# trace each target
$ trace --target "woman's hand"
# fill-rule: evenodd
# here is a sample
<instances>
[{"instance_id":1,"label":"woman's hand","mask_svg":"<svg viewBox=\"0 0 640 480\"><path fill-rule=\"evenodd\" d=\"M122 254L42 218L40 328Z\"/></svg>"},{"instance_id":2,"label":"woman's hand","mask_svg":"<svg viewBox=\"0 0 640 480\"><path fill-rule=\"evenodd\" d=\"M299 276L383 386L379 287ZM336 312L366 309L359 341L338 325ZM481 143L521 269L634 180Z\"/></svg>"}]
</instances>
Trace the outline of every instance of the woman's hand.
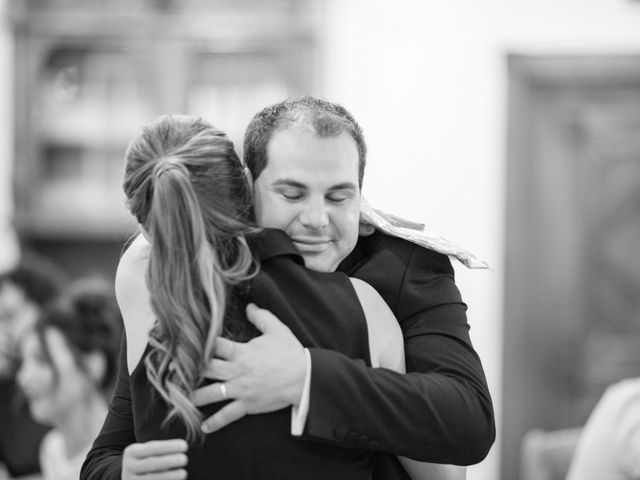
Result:
<instances>
[{"instance_id":1,"label":"woman's hand","mask_svg":"<svg viewBox=\"0 0 640 480\"><path fill-rule=\"evenodd\" d=\"M162 480L182 480L187 478L186 466L188 462L186 452L188 448L187 442L181 439L172 439L170 440L159 440L133 444L126 447L123 454L121 480Z\"/></svg>"}]
</instances>

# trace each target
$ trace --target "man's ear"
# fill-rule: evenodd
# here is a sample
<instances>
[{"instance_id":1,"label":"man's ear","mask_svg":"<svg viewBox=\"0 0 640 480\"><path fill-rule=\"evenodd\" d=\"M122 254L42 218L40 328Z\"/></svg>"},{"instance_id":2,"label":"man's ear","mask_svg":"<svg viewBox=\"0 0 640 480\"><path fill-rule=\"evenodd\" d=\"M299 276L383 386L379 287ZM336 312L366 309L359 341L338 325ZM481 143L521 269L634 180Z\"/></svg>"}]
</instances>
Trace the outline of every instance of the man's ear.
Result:
<instances>
[{"instance_id":1,"label":"man's ear","mask_svg":"<svg viewBox=\"0 0 640 480\"><path fill-rule=\"evenodd\" d=\"M373 234L375 230L375 226L372 220L371 215L371 208L363 195L361 195L360 198L361 208L360 206L359 229L359 236L368 236Z\"/></svg>"},{"instance_id":2,"label":"man's ear","mask_svg":"<svg viewBox=\"0 0 640 480\"><path fill-rule=\"evenodd\" d=\"M359 224L359 236L368 236L373 234L375 230L375 226L371 224L361 220Z\"/></svg>"}]
</instances>

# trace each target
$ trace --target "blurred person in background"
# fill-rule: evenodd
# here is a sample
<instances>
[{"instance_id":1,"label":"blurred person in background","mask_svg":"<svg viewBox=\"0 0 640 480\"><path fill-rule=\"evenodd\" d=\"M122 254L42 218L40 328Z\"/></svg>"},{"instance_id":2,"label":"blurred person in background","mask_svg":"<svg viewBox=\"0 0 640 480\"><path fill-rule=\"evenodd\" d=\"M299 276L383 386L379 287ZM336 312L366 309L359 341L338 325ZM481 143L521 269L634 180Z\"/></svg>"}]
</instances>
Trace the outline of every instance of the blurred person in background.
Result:
<instances>
[{"instance_id":1,"label":"blurred person in background","mask_svg":"<svg viewBox=\"0 0 640 480\"><path fill-rule=\"evenodd\" d=\"M19 366L19 344L23 334L33 326L45 305L55 298L65 279L63 275L50 260L31 254L26 254L16 267L0 275L0 470L4 470L9 477L20 477L40 473L38 456L39 446L42 438L49 428L34 421L29 411L26 399L16 383L15 377Z\"/></svg>"},{"instance_id":2,"label":"blurred person in background","mask_svg":"<svg viewBox=\"0 0 640 480\"><path fill-rule=\"evenodd\" d=\"M593 410L581 433L567 476L567 480L640 480L640 377L621 381L609 386Z\"/></svg>"},{"instance_id":3,"label":"blurred person in background","mask_svg":"<svg viewBox=\"0 0 640 480\"><path fill-rule=\"evenodd\" d=\"M107 410L107 404L117 373L117 356L122 330L122 321L112 288L108 283L97 279L83 279L74 284L46 308L31 330L25 334L21 342L21 364L17 377L20 386L26 395L32 416L39 422L53 427L43 438L40 448L40 463L44 480L78 480L81 464L104 420Z\"/></svg>"}]
</instances>

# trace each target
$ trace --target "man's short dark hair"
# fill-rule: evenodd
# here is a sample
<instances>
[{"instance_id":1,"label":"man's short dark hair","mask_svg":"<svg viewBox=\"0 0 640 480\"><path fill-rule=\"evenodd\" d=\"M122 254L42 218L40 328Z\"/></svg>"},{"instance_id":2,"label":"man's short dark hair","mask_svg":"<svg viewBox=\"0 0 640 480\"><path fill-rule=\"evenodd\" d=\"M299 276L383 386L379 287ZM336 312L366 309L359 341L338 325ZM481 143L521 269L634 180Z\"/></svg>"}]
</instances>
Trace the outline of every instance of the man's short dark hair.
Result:
<instances>
[{"instance_id":1,"label":"man's short dark hair","mask_svg":"<svg viewBox=\"0 0 640 480\"><path fill-rule=\"evenodd\" d=\"M289 98L281 102L264 108L255 115L247 127L244 138L244 161L255 181L267 166L267 147L275 132L298 126L309 128L319 137L334 137L346 132L354 139L357 147L359 159L359 186L362 187L362 183L366 161L366 146L362 129L351 114L341 105L311 96Z\"/></svg>"}]
</instances>

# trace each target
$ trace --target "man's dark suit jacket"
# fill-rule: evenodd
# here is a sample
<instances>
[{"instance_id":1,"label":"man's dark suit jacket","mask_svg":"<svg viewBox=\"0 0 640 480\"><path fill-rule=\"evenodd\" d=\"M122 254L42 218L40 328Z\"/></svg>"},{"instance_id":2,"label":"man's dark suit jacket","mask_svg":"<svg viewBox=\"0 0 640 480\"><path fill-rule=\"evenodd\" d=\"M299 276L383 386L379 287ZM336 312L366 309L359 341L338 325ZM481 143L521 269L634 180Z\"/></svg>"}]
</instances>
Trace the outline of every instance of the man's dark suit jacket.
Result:
<instances>
[{"instance_id":1,"label":"man's dark suit jacket","mask_svg":"<svg viewBox=\"0 0 640 480\"><path fill-rule=\"evenodd\" d=\"M481 362L471 343L465 305L454 282L454 272L448 257L406 241L376 231L372 236L360 237L356 250L340 265L339 270L368 282L380 293L398 319L404 336L407 375L384 369L367 368L362 361L354 360L335 352L317 348L310 349L312 365L310 406L303 438L318 440L401 455L422 461L462 465L471 465L484 459L495 439L495 424L492 404ZM403 478L394 456L380 455L376 478Z\"/></svg>"}]
</instances>

